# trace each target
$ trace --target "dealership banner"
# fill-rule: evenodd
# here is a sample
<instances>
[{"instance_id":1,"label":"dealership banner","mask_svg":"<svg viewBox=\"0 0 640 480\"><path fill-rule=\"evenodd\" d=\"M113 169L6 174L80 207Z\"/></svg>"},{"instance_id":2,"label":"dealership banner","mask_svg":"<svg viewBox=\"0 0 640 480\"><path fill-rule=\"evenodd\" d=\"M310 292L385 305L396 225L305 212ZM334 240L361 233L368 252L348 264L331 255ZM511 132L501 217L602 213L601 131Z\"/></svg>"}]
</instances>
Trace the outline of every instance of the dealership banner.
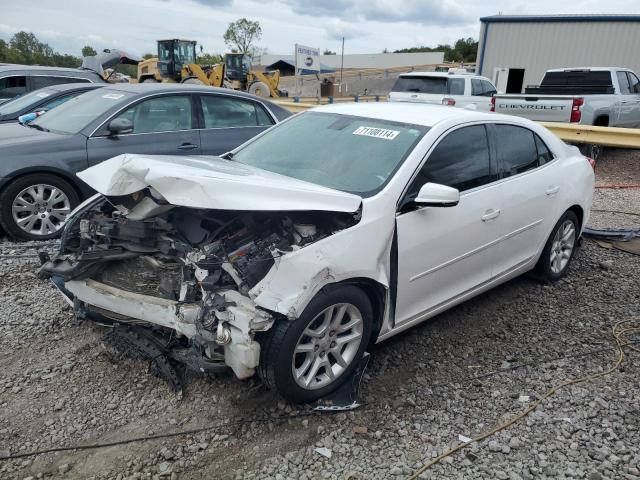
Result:
<instances>
[{"instance_id":1,"label":"dealership banner","mask_svg":"<svg viewBox=\"0 0 640 480\"><path fill-rule=\"evenodd\" d=\"M310 70L320 72L320 49L296 44L295 47L295 59L296 73L300 70Z\"/></svg>"}]
</instances>

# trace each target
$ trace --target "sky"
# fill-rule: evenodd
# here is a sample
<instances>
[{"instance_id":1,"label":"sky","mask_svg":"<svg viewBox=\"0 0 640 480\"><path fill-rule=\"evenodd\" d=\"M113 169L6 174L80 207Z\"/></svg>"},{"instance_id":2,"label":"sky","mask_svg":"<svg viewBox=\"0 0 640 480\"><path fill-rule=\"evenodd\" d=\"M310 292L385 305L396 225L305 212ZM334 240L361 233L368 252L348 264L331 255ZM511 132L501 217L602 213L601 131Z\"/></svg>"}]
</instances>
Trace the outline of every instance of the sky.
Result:
<instances>
[{"instance_id":1,"label":"sky","mask_svg":"<svg viewBox=\"0 0 640 480\"><path fill-rule=\"evenodd\" d=\"M222 53L229 51L222 38L229 23L241 17L259 21L264 35L256 44L273 54L292 54L295 43L340 52L341 37L345 37L345 53L374 53L421 45L432 46L453 42L462 37L478 38L481 17L498 14L553 14L598 13L623 14L640 13L640 0L564 0L539 0L535 2L516 0L226 0L0 0L0 38L7 40L18 30L29 31L61 53L80 55L81 48L88 44L97 49L116 48L138 55L156 52L156 40L164 38L182 38L199 41L205 52Z\"/></svg>"}]
</instances>

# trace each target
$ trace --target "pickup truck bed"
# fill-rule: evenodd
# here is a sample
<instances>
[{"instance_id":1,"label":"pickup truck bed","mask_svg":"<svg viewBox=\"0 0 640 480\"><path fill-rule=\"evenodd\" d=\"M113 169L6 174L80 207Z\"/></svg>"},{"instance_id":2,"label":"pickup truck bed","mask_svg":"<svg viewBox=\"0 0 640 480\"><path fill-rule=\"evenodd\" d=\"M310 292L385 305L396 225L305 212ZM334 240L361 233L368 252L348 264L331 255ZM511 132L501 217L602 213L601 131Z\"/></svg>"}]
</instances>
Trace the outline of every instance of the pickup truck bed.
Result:
<instances>
[{"instance_id":1,"label":"pickup truck bed","mask_svg":"<svg viewBox=\"0 0 640 480\"><path fill-rule=\"evenodd\" d=\"M524 117L530 120L634 128L640 127L640 81L635 73L627 69L615 68L594 68L590 69L567 69L551 70L546 73L540 85L527 87L524 94L497 94L492 99L492 111Z\"/></svg>"}]
</instances>

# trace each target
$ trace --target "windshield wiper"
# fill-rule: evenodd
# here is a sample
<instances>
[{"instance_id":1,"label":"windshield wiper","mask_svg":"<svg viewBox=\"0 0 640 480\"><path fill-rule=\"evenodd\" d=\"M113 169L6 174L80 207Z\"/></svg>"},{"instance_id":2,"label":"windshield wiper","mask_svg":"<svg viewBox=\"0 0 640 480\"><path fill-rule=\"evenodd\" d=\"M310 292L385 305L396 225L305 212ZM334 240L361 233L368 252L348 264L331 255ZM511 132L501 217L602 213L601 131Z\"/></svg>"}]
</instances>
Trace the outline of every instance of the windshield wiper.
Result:
<instances>
[{"instance_id":1,"label":"windshield wiper","mask_svg":"<svg viewBox=\"0 0 640 480\"><path fill-rule=\"evenodd\" d=\"M49 132L51 131L39 125L30 123L26 123L22 125L24 125L30 128L34 128L40 131Z\"/></svg>"}]
</instances>

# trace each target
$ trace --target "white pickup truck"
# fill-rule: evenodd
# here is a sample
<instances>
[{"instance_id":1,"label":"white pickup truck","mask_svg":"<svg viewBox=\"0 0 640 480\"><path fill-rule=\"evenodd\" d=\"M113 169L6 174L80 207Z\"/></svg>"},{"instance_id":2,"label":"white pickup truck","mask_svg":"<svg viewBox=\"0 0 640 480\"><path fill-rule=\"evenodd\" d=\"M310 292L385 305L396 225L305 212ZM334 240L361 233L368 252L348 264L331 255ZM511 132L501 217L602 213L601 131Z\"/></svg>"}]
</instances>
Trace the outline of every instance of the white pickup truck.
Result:
<instances>
[{"instance_id":1,"label":"white pickup truck","mask_svg":"<svg viewBox=\"0 0 640 480\"><path fill-rule=\"evenodd\" d=\"M515 115L537 121L572 123L591 125L638 128L640 124L640 81L633 71L623 68L572 68L547 70L539 86L525 87L525 94L497 94L492 99L492 112Z\"/></svg>"}]
</instances>

